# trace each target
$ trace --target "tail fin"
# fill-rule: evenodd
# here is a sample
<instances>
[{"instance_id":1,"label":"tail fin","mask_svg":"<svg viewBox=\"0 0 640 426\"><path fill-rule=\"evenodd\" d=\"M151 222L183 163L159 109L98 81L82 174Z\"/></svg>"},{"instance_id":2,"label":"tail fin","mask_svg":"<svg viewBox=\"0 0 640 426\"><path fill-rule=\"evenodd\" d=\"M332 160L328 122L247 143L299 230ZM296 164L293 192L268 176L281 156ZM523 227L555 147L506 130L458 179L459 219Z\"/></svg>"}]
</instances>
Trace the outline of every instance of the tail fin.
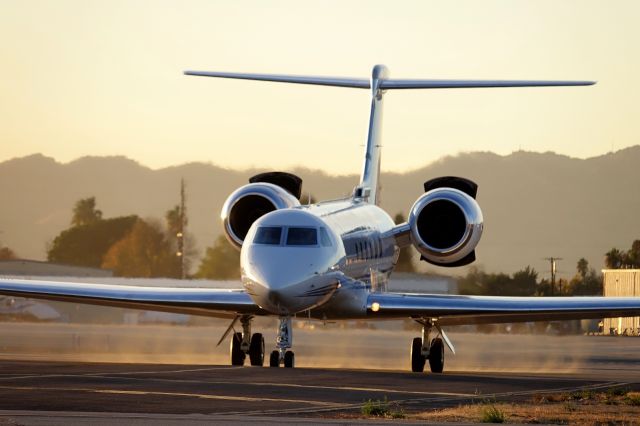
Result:
<instances>
[{"instance_id":1,"label":"tail fin","mask_svg":"<svg viewBox=\"0 0 640 426\"><path fill-rule=\"evenodd\" d=\"M354 192L354 197L372 204L378 204L380 164L380 142L382 115L382 104L383 96L386 90L405 89L479 88L518 87L584 86L596 84L594 81L546 81L524 80L440 80L388 79L388 69L383 65L375 65L370 79L320 77L289 75L194 71L184 71L185 75L223 78L240 79L290 83L358 88L371 90L371 104L369 124L364 162L360 182Z\"/></svg>"}]
</instances>

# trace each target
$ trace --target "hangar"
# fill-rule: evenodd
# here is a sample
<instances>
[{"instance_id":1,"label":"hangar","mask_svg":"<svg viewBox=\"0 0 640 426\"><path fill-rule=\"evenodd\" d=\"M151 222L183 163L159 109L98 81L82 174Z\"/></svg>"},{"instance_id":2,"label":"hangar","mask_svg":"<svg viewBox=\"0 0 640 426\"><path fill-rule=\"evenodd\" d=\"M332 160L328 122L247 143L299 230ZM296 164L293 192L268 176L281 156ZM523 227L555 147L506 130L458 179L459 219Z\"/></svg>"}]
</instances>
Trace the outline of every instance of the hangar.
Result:
<instances>
[{"instance_id":1,"label":"hangar","mask_svg":"<svg viewBox=\"0 0 640 426\"><path fill-rule=\"evenodd\" d=\"M640 269L606 269L601 271L603 272L603 295L606 297L640 297ZM603 330L605 334L628 335L640 335L640 317L631 317L629 318L608 318L604 320L604 326Z\"/></svg>"}]
</instances>

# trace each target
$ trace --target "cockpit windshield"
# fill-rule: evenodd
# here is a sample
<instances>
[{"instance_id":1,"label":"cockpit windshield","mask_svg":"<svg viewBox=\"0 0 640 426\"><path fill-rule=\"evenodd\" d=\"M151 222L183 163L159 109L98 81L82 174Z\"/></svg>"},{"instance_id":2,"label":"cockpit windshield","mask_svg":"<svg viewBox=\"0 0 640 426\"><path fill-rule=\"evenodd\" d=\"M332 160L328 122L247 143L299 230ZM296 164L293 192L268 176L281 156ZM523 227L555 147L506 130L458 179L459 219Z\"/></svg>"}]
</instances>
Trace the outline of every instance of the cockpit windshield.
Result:
<instances>
[{"instance_id":1,"label":"cockpit windshield","mask_svg":"<svg viewBox=\"0 0 640 426\"><path fill-rule=\"evenodd\" d=\"M255 244L280 245L282 232L282 227L260 227L257 231L254 240Z\"/></svg>"},{"instance_id":2,"label":"cockpit windshield","mask_svg":"<svg viewBox=\"0 0 640 426\"><path fill-rule=\"evenodd\" d=\"M326 229L324 227L320 227L322 228L319 228L320 232L320 237L321 243L323 247L331 247L331 240L328 234Z\"/></svg>"},{"instance_id":3,"label":"cockpit windshield","mask_svg":"<svg viewBox=\"0 0 640 426\"><path fill-rule=\"evenodd\" d=\"M287 232L286 245L291 246L314 246L318 244L317 232L316 228L312 228L290 227Z\"/></svg>"}]
</instances>

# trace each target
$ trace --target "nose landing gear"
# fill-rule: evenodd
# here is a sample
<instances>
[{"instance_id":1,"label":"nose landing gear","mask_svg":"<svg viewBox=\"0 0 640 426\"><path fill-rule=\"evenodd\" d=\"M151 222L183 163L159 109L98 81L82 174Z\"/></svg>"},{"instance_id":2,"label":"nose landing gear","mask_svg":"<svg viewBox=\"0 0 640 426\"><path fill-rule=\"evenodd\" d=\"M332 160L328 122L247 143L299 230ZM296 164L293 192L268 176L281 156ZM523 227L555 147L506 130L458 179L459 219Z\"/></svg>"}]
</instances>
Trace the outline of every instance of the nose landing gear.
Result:
<instances>
[{"instance_id":1,"label":"nose landing gear","mask_svg":"<svg viewBox=\"0 0 640 426\"><path fill-rule=\"evenodd\" d=\"M271 352L270 359L270 367L278 367L282 363L285 368L293 368L295 365L295 356L293 351L289 350L292 346L292 338L291 317L280 317L278 331L278 335L276 339L276 345L278 349Z\"/></svg>"},{"instance_id":2,"label":"nose landing gear","mask_svg":"<svg viewBox=\"0 0 640 426\"><path fill-rule=\"evenodd\" d=\"M260 333L251 334L251 326L252 316L240 316L235 318L221 339L219 343L232 331L235 323L240 320L243 332L234 332L231 339L230 350L231 365L236 366L243 366L248 354L251 366L264 366L264 361L265 347L263 335ZM291 317L282 316L279 321L278 334L276 341L276 345L277 349L270 353L269 364L272 367L279 367L282 363L286 369L295 367L295 356L293 351L289 350L292 346L292 325Z\"/></svg>"}]
</instances>

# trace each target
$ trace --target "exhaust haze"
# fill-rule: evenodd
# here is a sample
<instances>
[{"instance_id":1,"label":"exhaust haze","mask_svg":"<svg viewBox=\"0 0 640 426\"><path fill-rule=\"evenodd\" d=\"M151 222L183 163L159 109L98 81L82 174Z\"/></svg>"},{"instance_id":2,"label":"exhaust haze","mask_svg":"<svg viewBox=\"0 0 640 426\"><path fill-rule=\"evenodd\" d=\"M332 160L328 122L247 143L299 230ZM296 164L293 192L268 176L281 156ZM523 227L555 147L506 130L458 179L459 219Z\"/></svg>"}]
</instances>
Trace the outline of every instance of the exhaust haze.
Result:
<instances>
[{"instance_id":1,"label":"exhaust haze","mask_svg":"<svg viewBox=\"0 0 640 426\"><path fill-rule=\"evenodd\" d=\"M190 364L229 364L229 338L218 347L214 345L227 327L227 322L206 319L207 325L102 325L39 323L6 323L0 328L1 358L94 362ZM614 363L626 357L634 360L640 343L636 339L593 336L566 336L510 334L484 334L452 332L450 336L456 347L457 356L446 351L445 371L481 371L570 373L590 368L593 364ZM297 320L294 332L294 346L297 367L376 369L409 371L409 346L412 338L420 334L416 331L401 330L401 323L385 324L386 329L343 328L335 324L308 323ZM275 321L270 319L256 319L252 331L264 333L267 356L275 344Z\"/></svg>"}]
</instances>

